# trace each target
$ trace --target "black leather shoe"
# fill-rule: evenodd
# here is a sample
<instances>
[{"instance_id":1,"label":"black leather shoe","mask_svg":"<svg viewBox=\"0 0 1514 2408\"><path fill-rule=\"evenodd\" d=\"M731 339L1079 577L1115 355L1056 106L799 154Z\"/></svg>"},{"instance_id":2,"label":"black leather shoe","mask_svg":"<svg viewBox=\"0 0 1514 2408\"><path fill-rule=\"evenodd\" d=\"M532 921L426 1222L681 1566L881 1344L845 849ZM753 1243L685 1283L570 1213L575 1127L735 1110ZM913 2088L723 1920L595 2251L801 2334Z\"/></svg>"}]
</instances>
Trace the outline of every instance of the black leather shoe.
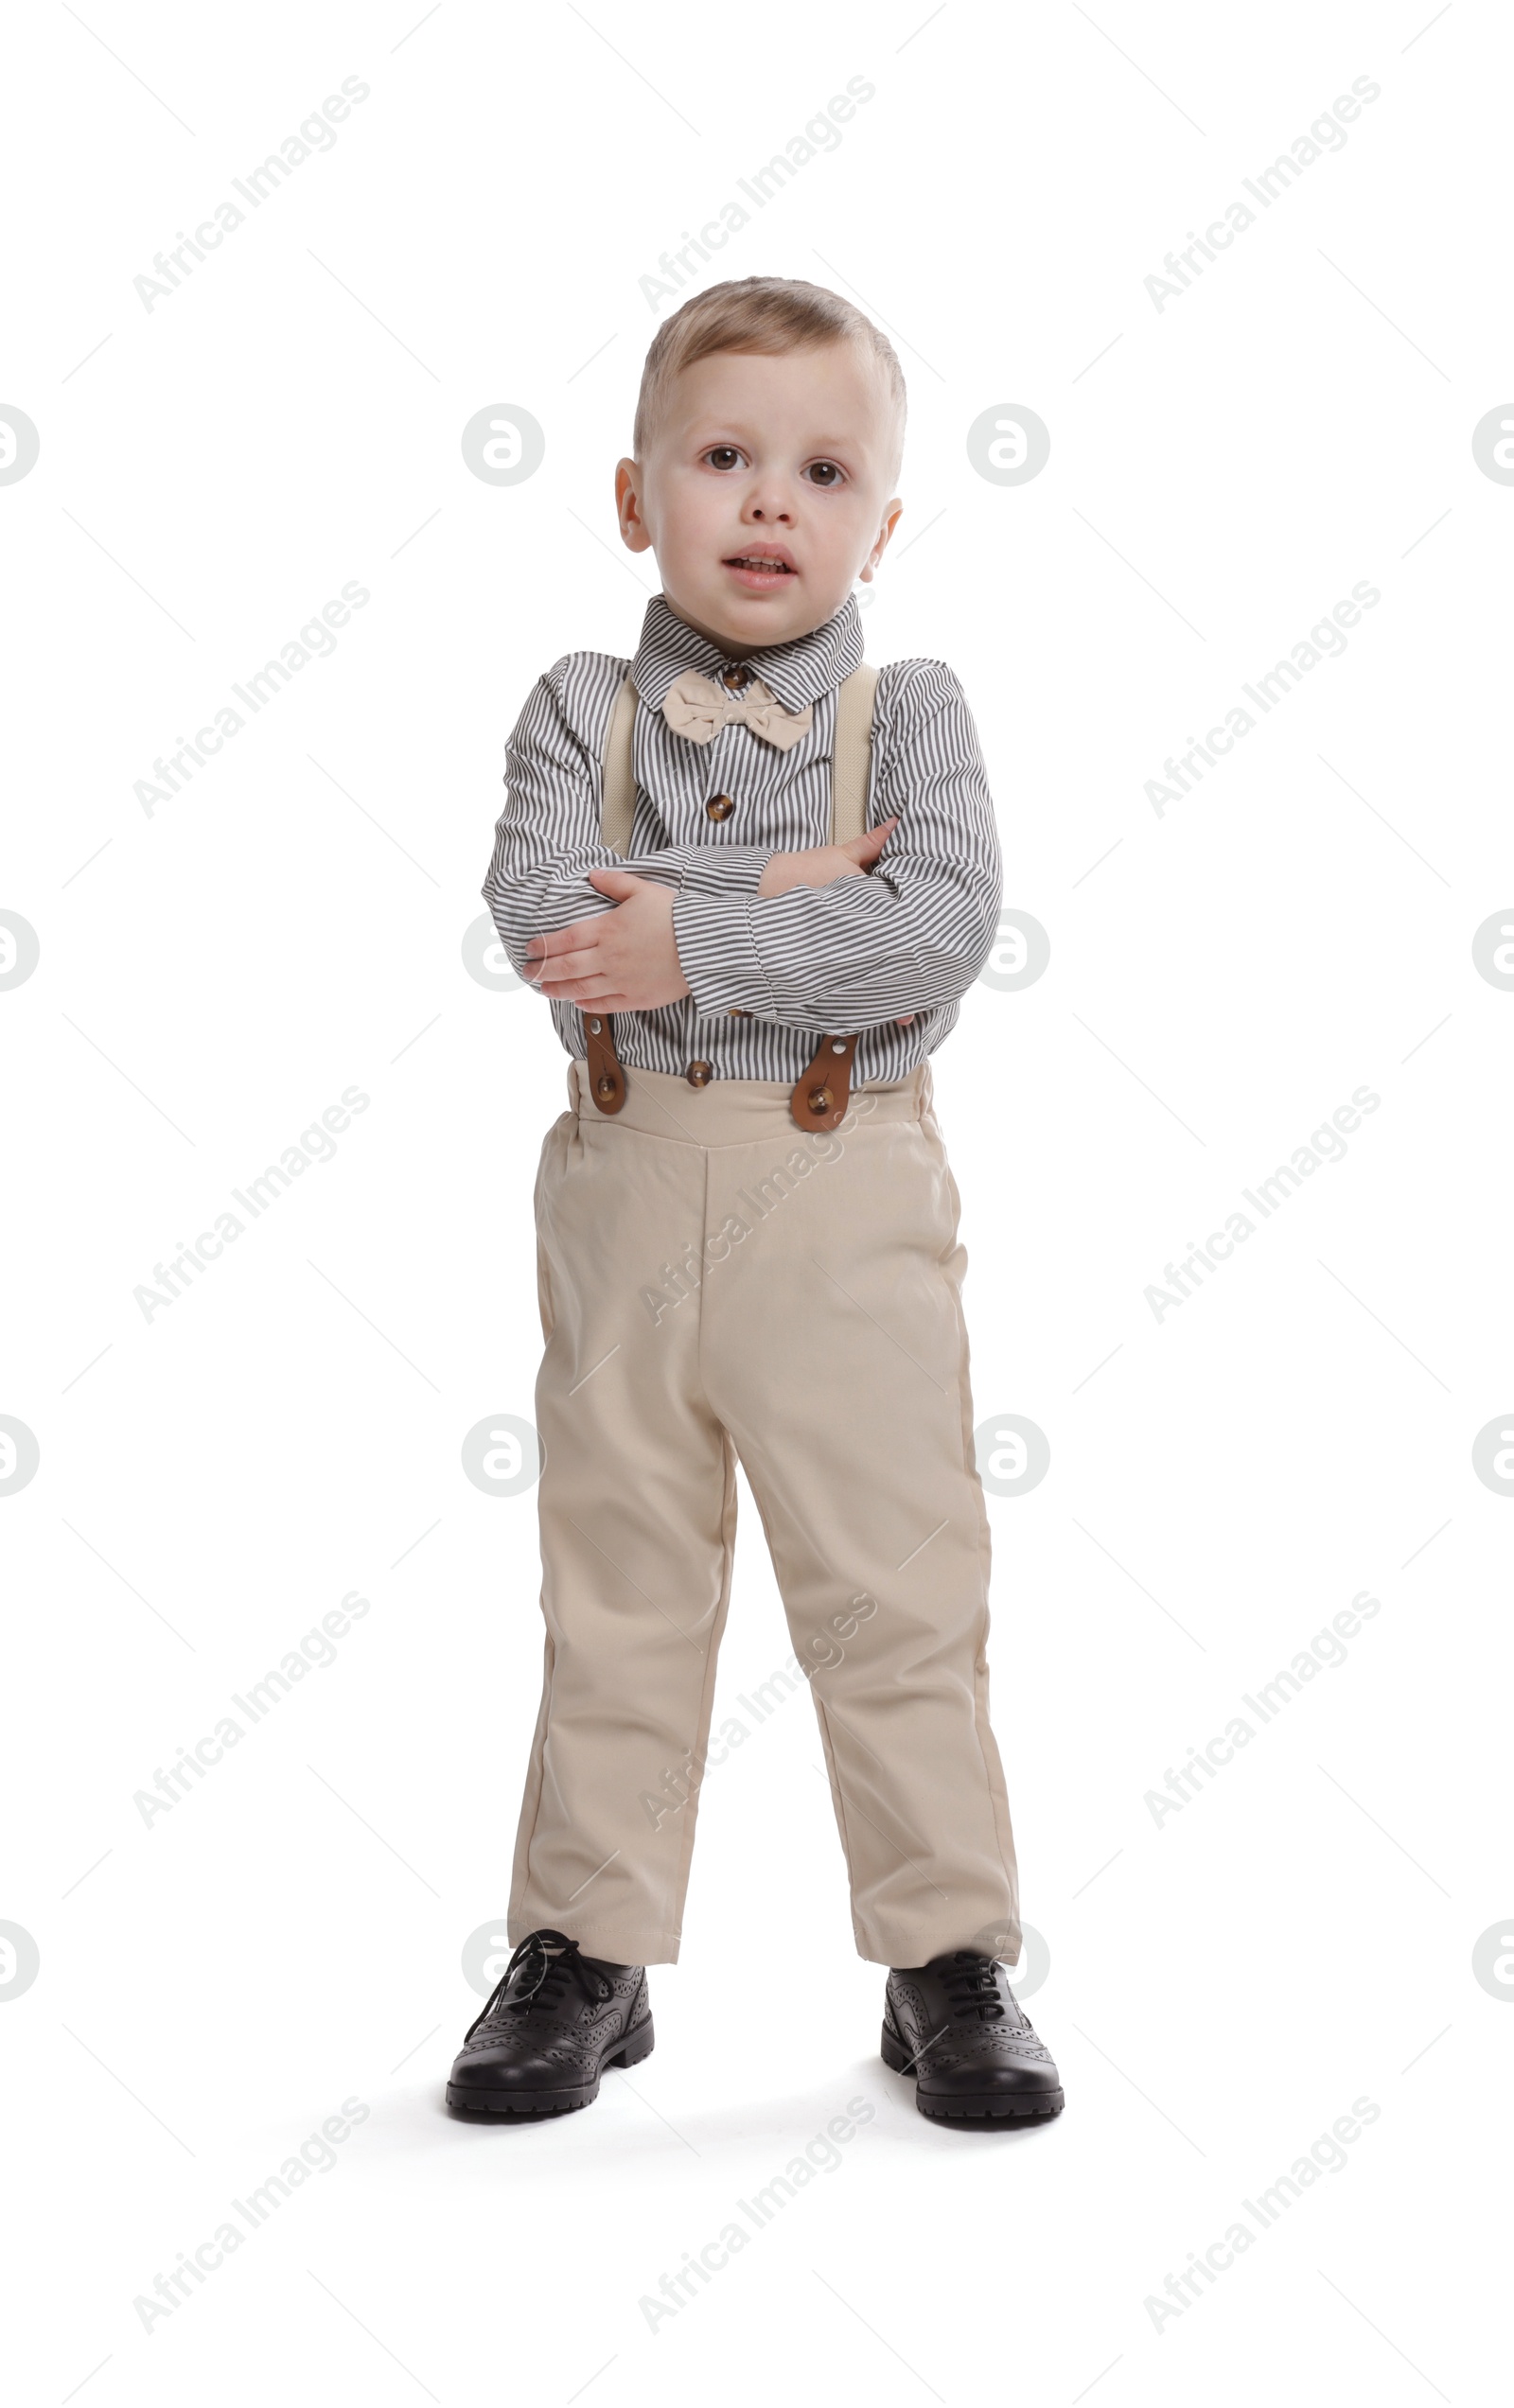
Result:
<instances>
[{"instance_id":1,"label":"black leather shoe","mask_svg":"<svg viewBox=\"0 0 1514 2408\"><path fill-rule=\"evenodd\" d=\"M502 1978L467 2033L446 2089L449 2106L480 2115L546 2117L583 2108L596 2098L605 2065L629 2066L650 2055L655 2042L644 1968L582 1956L577 1942L545 1927L532 1934L517 1948Z\"/></svg>"},{"instance_id":2,"label":"black leather shoe","mask_svg":"<svg viewBox=\"0 0 1514 2408\"><path fill-rule=\"evenodd\" d=\"M1050 2118L1063 2109L1064 2096L1055 2064L1012 1995L1005 1970L996 1960L961 1948L942 1954L921 1968L890 1970L888 1977L881 2053L892 2071L916 2075L916 2107L938 2119L991 2118L1018 2122Z\"/></svg>"}]
</instances>

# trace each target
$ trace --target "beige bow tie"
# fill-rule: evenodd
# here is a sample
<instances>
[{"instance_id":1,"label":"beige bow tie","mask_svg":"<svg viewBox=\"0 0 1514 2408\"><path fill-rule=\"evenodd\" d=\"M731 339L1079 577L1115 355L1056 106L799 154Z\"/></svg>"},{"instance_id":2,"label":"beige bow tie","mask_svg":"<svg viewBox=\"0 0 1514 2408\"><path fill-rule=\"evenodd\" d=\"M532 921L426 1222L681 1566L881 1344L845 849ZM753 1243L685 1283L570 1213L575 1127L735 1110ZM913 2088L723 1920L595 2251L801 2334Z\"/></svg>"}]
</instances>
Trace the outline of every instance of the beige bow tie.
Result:
<instances>
[{"instance_id":1,"label":"beige bow tie","mask_svg":"<svg viewBox=\"0 0 1514 2408\"><path fill-rule=\"evenodd\" d=\"M782 751L790 748L809 731L813 719L813 704L795 713L786 710L759 677L753 677L740 694L732 694L692 669L678 676L661 705L669 728L694 743L706 744L726 725L743 721L759 736Z\"/></svg>"}]
</instances>

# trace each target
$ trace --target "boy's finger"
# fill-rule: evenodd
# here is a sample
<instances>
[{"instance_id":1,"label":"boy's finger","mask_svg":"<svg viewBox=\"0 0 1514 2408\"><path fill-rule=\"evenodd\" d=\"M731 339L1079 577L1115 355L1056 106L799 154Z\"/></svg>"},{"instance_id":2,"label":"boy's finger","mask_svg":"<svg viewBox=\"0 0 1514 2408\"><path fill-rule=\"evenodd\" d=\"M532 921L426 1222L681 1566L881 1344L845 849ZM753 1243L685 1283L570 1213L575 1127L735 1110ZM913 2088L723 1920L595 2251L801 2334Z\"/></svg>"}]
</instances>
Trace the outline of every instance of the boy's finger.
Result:
<instances>
[{"instance_id":1,"label":"boy's finger","mask_svg":"<svg viewBox=\"0 0 1514 2408\"><path fill-rule=\"evenodd\" d=\"M528 961L538 960L547 956L557 956L599 941L599 923L611 915L597 912L586 920L571 923L560 929L540 933L529 940L524 955Z\"/></svg>"},{"instance_id":2,"label":"boy's finger","mask_svg":"<svg viewBox=\"0 0 1514 2408\"><path fill-rule=\"evenodd\" d=\"M602 976L593 976L565 979L556 977L538 985L537 990L551 1000L595 1006L607 1010L607 993L614 992L612 982Z\"/></svg>"},{"instance_id":3,"label":"boy's finger","mask_svg":"<svg viewBox=\"0 0 1514 2408\"><path fill-rule=\"evenodd\" d=\"M854 858L874 854L881 850L898 823L897 814L875 829L865 832L857 837L847 841L839 849Z\"/></svg>"},{"instance_id":4,"label":"boy's finger","mask_svg":"<svg viewBox=\"0 0 1514 2408\"><path fill-rule=\"evenodd\" d=\"M575 951L553 954L545 962L527 963L531 983L540 986L555 985L576 979L581 980L599 974L604 968L596 950L583 949Z\"/></svg>"}]
</instances>

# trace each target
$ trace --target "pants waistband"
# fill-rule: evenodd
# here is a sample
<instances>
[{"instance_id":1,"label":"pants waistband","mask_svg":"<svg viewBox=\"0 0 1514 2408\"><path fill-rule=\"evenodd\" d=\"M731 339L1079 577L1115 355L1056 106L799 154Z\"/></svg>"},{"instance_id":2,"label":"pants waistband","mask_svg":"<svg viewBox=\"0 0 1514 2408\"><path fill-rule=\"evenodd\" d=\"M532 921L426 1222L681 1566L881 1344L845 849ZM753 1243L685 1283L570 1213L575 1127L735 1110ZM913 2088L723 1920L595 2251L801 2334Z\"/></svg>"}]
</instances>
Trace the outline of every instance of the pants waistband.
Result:
<instances>
[{"instance_id":1,"label":"pants waistband","mask_svg":"<svg viewBox=\"0 0 1514 2408\"><path fill-rule=\"evenodd\" d=\"M626 1098L619 1114L604 1115L592 1099L585 1059L573 1056L568 1067L569 1106L581 1118L607 1128L624 1127L661 1138L701 1146L722 1146L768 1141L784 1134L796 1144L802 1134L791 1116L792 1082L751 1079L713 1080L704 1088L695 1088L680 1076L627 1066ZM922 1062L900 1080L854 1085L841 1132L879 1120L919 1120L931 1104L932 1087L929 1062Z\"/></svg>"}]
</instances>

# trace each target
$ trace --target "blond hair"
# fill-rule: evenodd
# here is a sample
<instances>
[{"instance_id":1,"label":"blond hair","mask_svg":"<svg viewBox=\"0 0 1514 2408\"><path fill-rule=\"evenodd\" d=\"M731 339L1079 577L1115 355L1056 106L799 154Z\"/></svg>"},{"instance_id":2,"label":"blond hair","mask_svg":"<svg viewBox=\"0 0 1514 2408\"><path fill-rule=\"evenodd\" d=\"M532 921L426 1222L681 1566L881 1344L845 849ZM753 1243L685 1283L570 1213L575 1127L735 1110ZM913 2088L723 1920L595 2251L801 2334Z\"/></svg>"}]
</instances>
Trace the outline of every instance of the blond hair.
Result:
<instances>
[{"instance_id":1,"label":"blond hair","mask_svg":"<svg viewBox=\"0 0 1514 2408\"><path fill-rule=\"evenodd\" d=\"M633 427L633 455L642 463L674 378L697 361L717 353L739 352L777 355L840 342L852 342L883 369L895 416L894 475L902 456L907 409L906 384L898 357L887 338L858 308L839 294L802 280L770 276L755 276L720 283L691 298L658 329L645 359Z\"/></svg>"}]
</instances>

